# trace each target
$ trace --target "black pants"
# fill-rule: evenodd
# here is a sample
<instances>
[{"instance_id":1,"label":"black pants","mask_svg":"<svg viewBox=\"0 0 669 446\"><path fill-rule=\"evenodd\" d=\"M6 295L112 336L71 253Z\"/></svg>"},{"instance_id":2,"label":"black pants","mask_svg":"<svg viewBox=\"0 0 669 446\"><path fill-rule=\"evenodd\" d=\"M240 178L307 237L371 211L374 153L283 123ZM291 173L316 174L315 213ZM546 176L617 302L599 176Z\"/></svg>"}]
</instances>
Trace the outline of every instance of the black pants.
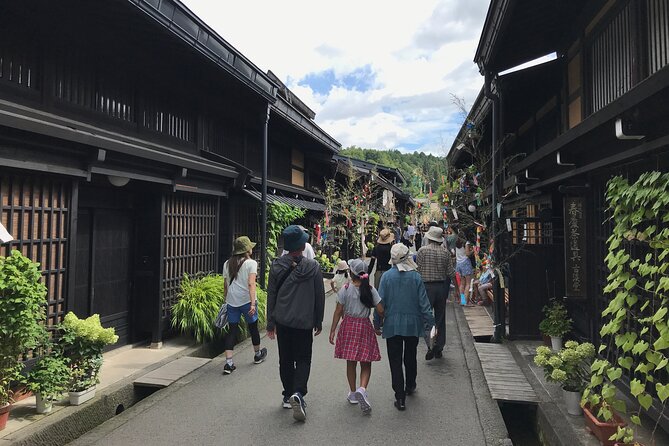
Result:
<instances>
[{"instance_id":1,"label":"black pants","mask_svg":"<svg viewBox=\"0 0 669 446\"><path fill-rule=\"evenodd\" d=\"M403 336L394 336L386 339L388 357L391 371L392 385L396 399L400 399L405 398L405 379L404 372L406 372L406 388L416 388L417 364L417 348L419 337ZM404 371L401 365L404 364Z\"/></svg>"},{"instance_id":2,"label":"black pants","mask_svg":"<svg viewBox=\"0 0 669 446\"><path fill-rule=\"evenodd\" d=\"M237 323L229 323L229 329L228 333L225 338L225 350L233 350L237 340L239 327ZM258 328L257 321L248 325L248 328L251 335L253 345L256 346L260 345L260 337Z\"/></svg>"},{"instance_id":3,"label":"black pants","mask_svg":"<svg viewBox=\"0 0 669 446\"><path fill-rule=\"evenodd\" d=\"M307 395L307 383L309 379L312 355L312 345L313 341L312 330L299 329L283 326L277 324L276 329L279 357L279 364L280 376L284 390L283 393L284 397L290 397L294 392L299 392L303 395Z\"/></svg>"},{"instance_id":4,"label":"black pants","mask_svg":"<svg viewBox=\"0 0 669 446\"><path fill-rule=\"evenodd\" d=\"M433 349L436 352L441 352L444 347L446 339L446 323L446 301L450 287L450 279L446 279L445 281L439 282L428 282L424 283L430 304L432 307L435 320L435 324L438 332Z\"/></svg>"}]
</instances>

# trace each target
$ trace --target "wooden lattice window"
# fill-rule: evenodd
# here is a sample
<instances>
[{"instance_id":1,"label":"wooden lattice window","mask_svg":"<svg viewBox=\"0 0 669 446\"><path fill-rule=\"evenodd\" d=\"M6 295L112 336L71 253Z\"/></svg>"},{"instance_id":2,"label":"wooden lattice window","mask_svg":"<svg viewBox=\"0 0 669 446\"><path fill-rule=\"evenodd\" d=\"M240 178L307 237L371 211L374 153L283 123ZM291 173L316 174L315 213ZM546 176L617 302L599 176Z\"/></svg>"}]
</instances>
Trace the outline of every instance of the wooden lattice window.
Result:
<instances>
[{"instance_id":1,"label":"wooden lattice window","mask_svg":"<svg viewBox=\"0 0 669 446\"><path fill-rule=\"evenodd\" d=\"M665 0L649 0L647 9L648 25L647 31L648 35L649 74L653 74L669 63L669 6Z\"/></svg>"},{"instance_id":2,"label":"wooden lattice window","mask_svg":"<svg viewBox=\"0 0 669 446\"><path fill-rule=\"evenodd\" d=\"M164 253L163 262L164 272L162 282L162 316L166 317L172 305L176 302L181 280L184 274L195 275L214 273L216 269L217 247L217 199L206 197L196 197L179 194L173 194L165 198L165 212Z\"/></svg>"},{"instance_id":3,"label":"wooden lattice window","mask_svg":"<svg viewBox=\"0 0 669 446\"><path fill-rule=\"evenodd\" d=\"M0 174L0 198L1 222L16 240L0 246L0 255L7 256L12 249L19 250L22 254L41 265L44 282L48 290L47 324L53 326L60 322L65 310L65 285L67 254L68 215L71 189L68 183L44 178L20 177Z\"/></svg>"},{"instance_id":4,"label":"wooden lattice window","mask_svg":"<svg viewBox=\"0 0 669 446\"><path fill-rule=\"evenodd\" d=\"M7 82L20 87L31 89L38 89L38 61L37 52L32 45L13 35L8 27L3 27L6 29L0 31L0 81Z\"/></svg>"},{"instance_id":5,"label":"wooden lattice window","mask_svg":"<svg viewBox=\"0 0 669 446\"><path fill-rule=\"evenodd\" d=\"M247 236L253 241L258 243L261 240L260 227L261 214L259 206L260 203L256 202L250 202L250 204L239 203L235 205L235 215L232 238L235 239L241 236ZM253 252L253 256L256 260L260 260L260 249L255 249ZM229 252L224 254L225 259L231 254Z\"/></svg>"}]
</instances>

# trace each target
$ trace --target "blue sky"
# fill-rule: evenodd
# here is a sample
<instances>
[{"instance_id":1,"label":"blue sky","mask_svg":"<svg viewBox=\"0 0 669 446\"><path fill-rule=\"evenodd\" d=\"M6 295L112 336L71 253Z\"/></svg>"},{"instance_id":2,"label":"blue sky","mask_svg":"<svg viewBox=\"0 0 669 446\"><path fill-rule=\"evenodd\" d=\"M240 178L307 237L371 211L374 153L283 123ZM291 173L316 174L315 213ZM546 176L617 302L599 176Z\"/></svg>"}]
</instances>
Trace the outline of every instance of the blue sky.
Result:
<instances>
[{"instance_id":1,"label":"blue sky","mask_svg":"<svg viewBox=\"0 0 669 446\"><path fill-rule=\"evenodd\" d=\"M386 150L417 151L445 155L450 147L463 119L462 113L452 101L453 94L463 99L468 106L472 104L483 82L473 59L489 2L484 0L422 0L418 2L367 0L363 2L350 0L314 3L303 0L239 2L216 2L209 0L183 0L188 7L265 72L271 70L316 113L316 122L345 147L351 145Z\"/></svg>"}]
</instances>

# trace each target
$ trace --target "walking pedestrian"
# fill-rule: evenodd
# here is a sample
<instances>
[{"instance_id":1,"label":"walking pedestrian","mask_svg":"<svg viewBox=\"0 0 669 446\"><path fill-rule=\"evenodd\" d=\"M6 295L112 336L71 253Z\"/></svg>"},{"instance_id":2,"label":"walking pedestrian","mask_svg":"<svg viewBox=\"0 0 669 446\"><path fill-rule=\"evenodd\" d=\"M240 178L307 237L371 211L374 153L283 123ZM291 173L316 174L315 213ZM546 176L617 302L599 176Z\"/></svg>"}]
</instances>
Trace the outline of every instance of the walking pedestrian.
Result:
<instances>
[{"instance_id":1,"label":"walking pedestrian","mask_svg":"<svg viewBox=\"0 0 669 446\"><path fill-rule=\"evenodd\" d=\"M257 262L251 258L252 250L256 244L246 236L242 236L234 240L232 256L224 264L223 268L225 301L227 305L229 331L225 338L225 351L226 363L223 369L223 374L231 374L236 368L233 359L233 352L238 332L238 326L243 315L250 332L254 349L254 363L258 364L263 362L267 354L267 348L260 348L260 338L257 323L258 319L257 308L256 282L257 272Z\"/></svg>"},{"instance_id":2,"label":"walking pedestrian","mask_svg":"<svg viewBox=\"0 0 669 446\"><path fill-rule=\"evenodd\" d=\"M375 246L371 252L371 258L368 271L372 271L376 265L376 270L374 274L374 285L378 287L382 276L390 267L389 260L390 262L390 252L394 239L393 233L388 229L381 230Z\"/></svg>"},{"instance_id":3,"label":"walking pedestrian","mask_svg":"<svg viewBox=\"0 0 669 446\"><path fill-rule=\"evenodd\" d=\"M469 257L473 251L470 242L466 241L462 233L456 241L456 271L460 276L460 286L459 288L462 305L466 305L470 300L469 291L473 273L473 269Z\"/></svg>"},{"instance_id":4,"label":"walking pedestrian","mask_svg":"<svg viewBox=\"0 0 669 446\"><path fill-rule=\"evenodd\" d=\"M436 323L437 335L434 345L431 349L428 342L428 351L425 356L426 360L442 357L442 351L445 345L446 325L446 303L451 281L454 277L455 273L450 254L443 244L444 240L442 228L436 227L430 227L426 235L428 245L419 249L417 256L417 270L422 278Z\"/></svg>"},{"instance_id":5,"label":"walking pedestrian","mask_svg":"<svg viewBox=\"0 0 669 446\"><path fill-rule=\"evenodd\" d=\"M302 254L304 258L311 259L315 259L315 252L311 244L307 241L306 243L305 241L305 249L304 249ZM298 225L299 228L304 231L307 235L307 240L309 240L310 236L309 231L304 227L300 225ZM281 256L288 254L288 252L285 248L285 245L283 250Z\"/></svg>"},{"instance_id":6,"label":"walking pedestrian","mask_svg":"<svg viewBox=\"0 0 669 446\"><path fill-rule=\"evenodd\" d=\"M349 284L349 277L348 275L349 267L345 260L340 260L335 268L333 279L330 282L331 290L336 293L340 291L348 282Z\"/></svg>"},{"instance_id":7,"label":"walking pedestrian","mask_svg":"<svg viewBox=\"0 0 669 446\"><path fill-rule=\"evenodd\" d=\"M292 225L283 230L284 244L288 254L274 260L269 271L268 288L267 334L270 339L277 339L279 356L279 366L280 376L283 387L283 408L293 408L293 418L303 422L306 418L306 405L304 398L306 394L311 365L313 336L321 334L325 303L325 293L322 275L319 265L316 261L302 256L308 236L299 226Z\"/></svg>"},{"instance_id":8,"label":"walking pedestrian","mask_svg":"<svg viewBox=\"0 0 669 446\"><path fill-rule=\"evenodd\" d=\"M383 315L383 308L380 303L381 299L376 289L371 286L365 263L359 259L354 259L349 262L351 277L351 283L345 285L338 293L336 309L335 309L329 338L329 342L335 346L334 356L338 359L345 359L347 363L346 373L349 386L348 402L352 404L359 404L363 414L369 414L372 410L367 390L371 374L372 363L381 359L375 332L370 319L371 308L375 308L379 314ZM360 365L360 386L356 386L358 361ZM343 319L337 335L335 345L335 335L338 324L343 315Z\"/></svg>"},{"instance_id":9,"label":"walking pedestrian","mask_svg":"<svg viewBox=\"0 0 669 446\"><path fill-rule=\"evenodd\" d=\"M394 244L391 250L391 262L393 267L382 276L379 292L384 310L383 318L375 312L375 324L377 328L383 328L382 334L387 343L387 351L391 372L392 385L395 395L395 407L402 412L406 407L405 401L406 395L411 395L416 389L417 367L417 351L418 339L423 336L425 326L434 327L434 320L425 288L407 247L402 244Z\"/></svg>"}]
</instances>

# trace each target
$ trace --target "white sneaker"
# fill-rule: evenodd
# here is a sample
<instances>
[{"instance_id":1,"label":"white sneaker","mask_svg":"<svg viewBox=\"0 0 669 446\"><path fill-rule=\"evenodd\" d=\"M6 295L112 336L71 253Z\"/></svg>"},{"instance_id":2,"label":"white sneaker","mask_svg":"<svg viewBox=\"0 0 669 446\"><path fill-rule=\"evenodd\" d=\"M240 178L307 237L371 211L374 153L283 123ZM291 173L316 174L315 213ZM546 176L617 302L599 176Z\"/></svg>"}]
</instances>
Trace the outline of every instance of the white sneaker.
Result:
<instances>
[{"instance_id":1,"label":"white sneaker","mask_svg":"<svg viewBox=\"0 0 669 446\"><path fill-rule=\"evenodd\" d=\"M351 404L359 404L356 398L355 393L356 392L349 392L347 397L347 401Z\"/></svg>"},{"instance_id":2,"label":"white sneaker","mask_svg":"<svg viewBox=\"0 0 669 446\"><path fill-rule=\"evenodd\" d=\"M369 401L367 393L365 389L360 387L355 391L355 396L359 404L362 411L364 415L370 414L372 409L371 405Z\"/></svg>"}]
</instances>

